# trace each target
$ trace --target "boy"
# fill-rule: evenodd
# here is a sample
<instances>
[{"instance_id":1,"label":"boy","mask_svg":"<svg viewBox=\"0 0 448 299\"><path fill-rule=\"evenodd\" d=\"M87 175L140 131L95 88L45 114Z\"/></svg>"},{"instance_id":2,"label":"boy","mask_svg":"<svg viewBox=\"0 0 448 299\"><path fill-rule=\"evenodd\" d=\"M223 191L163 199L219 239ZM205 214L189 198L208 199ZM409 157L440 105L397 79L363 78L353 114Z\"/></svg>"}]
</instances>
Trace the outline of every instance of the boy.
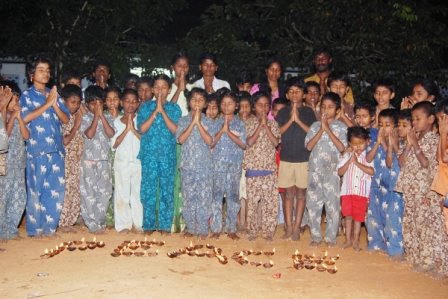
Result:
<instances>
[{"instance_id":1,"label":"boy","mask_svg":"<svg viewBox=\"0 0 448 299\"><path fill-rule=\"evenodd\" d=\"M375 127L379 126L378 125L378 115L382 110L390 108L394 108L391 103L395 96L395 86L390 80L386 79L381 79L376 82L374 86L374 98L377 104L376 109L376 114L375 112L376 118Z\"/></svg>"},{"instance_id":2,"label":"boy","mask_svg":"<svg viewBox=\"0 0 448 299\"><path fill-rule=\"evenodd\" d=\"M104 98L104 93L102 88L98 86L89 86L85 91L85 99L88 110L83 116L81 127L81 131L84 135L84 149L81 162L80 186L81 194L81 213L84 221L90 232L100 233L104 231L106 212L112 193L112 185L109 160L110 140L114 135L115 131L111 125L112 121L111 116L103 114Z\"/></svg>"},{"instance_id":3,"label":"boy","mask_svg":"<svg viewBox=\"0 0 448 299\"><path fill-rule=\"evenodd\" d=\"M339 161L338 170L338 175L343 177L341 189L341 208L342 214L345 218L345 224L346 240L343 246L344 250L352 246L356 251L360 250L359 244L361 228L361 223L365 221L365 216L370 193L370 189L371 177L374 173L373 164L366 161L366 149L369 142L369 134L368 130L359 126L347 128L347 139L349 146L345 153Z\"/></svg>"},{"instance_id":4,"label":"boy","mask_svg":"<svg viewBox=\"0 0 448 299\"><path fill-rule=\"evenodd\" d=\"M236 80L236 86L238 91L240 92L244 91L249 93L253 85L253 78L252 74L248 71L246 70L242 70Z\"/></svg>"},{"instance_id":5,"label":"boy","mask_svg":"<svg viewBox=\"0 0 448 299\"><path fill-rule=\"evenodd\" d=\"M44 57L36 56L27 65L27 73L33 85L21 95L20 100L22 118L30 132L30 136L26 143L27 160L26 165L27 202L26 211L27 223L26 227L28 235L34 237L40 237L44 235L54 235L58 224L65 192L64 173L65 169L64 158L64 149L62 139L61 124L67 124L69 112L59 96L55 85L50 91L46 86L50 79L50 61Z\"/></svg>"},{"instance_id":6,"label":"boy","mask_svg":"<svg viewBox=\"0 0 448 299\"><path fill-rule=\"evenodd\" d=\"M341 102L342 108L337 118L349 127L353 125L354 115L353 104L349 100L347 96L350 89L351 84L348 76L340 72L332 72L327 79L327 83L329 91L336 93L341 98Z\"/></svg>"},{"instance_id":7,"label":"boy","mask_svg":"<svg viewBox=\"0 0 448 299\"><path fill-rule=\"evenodd\" d=\"M304 143L306 135L311 125L316 119L315 115L312 109L303 105L305 85L304 80L294 77L288 80L286 84L286 97L290 102L290 106L281 109L276 118L279 123L282 143L280 154L280 161L278 182L279 188L286 188L286 195L283 203L283 207L285 219L285 232L284 239L300 240L300 227L305 208L305 204L308 170L308 163L310 152L305 147ZM294 200L297 200L294 218L293 213Z\"/></svg>"},{"instance_id":8,"label":"boy","mask_svg":"<svg viewBox=\"0 0 448 299\"><path fill-rule=\"evenodd\" d=\"M61 88L64 88L65 86L70 84L75 85L79 87L81 87L81 76L78 72L73 70L68 70L70 71L64 71L61 75L61 79L60 77L61 83L60 82Z\"/></svg>"},{"instance_id":9,"label":"boy","mask_svg":"<svg viewBox=\"0 0 448 299\"><path fill-rule=\"evenodd\" d=\"M375 121L375 107L369 102L365 101L361 101L354 106L355 120L356 125L366 129L370 129L374 123ZM372 139L372 137L369 138Z\"/></svg>"},{"instance_id":10,"label":"boy","mask_svg":"<svg viewBox=\"0 0 448 299\"><path fill-rule=\"evenodd\" d=\"M138 95L140 103L147 102L145 101L150 101L153 97L153 92L154 80L150 77L146 76L142 76L137 82L137 87Z\"/></svg>"},{"instance_id":11,"label":"boy","mask_svg":"<svg viewBox=\"0 0 448 299\"><path fill-rule=\"evenodd\" d=\"M114 165L114 176L115 180L114 201L115 229L119 232L128 232L133 228L138 232L142 232L143 212L143 208L140 199L141 169L140 159L136 159L140 149L140 135L136 129L136 115L139 105L138 95L136 91L132 89L125 89L122 96L121 102L125 116L115 118L114 125L116 132L111 141L112 148L115 152Z\"/></svg>"}]
</instances>

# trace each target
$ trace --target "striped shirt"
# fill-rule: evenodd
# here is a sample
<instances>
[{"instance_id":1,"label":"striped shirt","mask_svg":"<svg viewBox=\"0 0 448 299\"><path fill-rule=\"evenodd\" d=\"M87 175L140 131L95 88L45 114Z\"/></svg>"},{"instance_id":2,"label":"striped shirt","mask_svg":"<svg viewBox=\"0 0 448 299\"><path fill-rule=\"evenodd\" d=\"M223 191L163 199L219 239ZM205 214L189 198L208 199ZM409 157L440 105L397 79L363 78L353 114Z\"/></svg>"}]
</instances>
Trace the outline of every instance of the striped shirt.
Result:
<instances>
[{"instance_id":1,"label":"striped shirt","mask_svg":"<svg viewBox=\"0 0 448 299\"><path fill-rule=\"evenodd\" d=\"M365 197L369 197L370 195L371 176L367 174L358 167L351 163L343 176L342 181L341 192L340 196L347 195L356 195ZM373 167L373 161L369 163L366 160L366 149L358 157L358 162L369 167ZM339 159L338 169L342 167L351 158L353 153L346 153Z\"/></svg>"}]
</instances>

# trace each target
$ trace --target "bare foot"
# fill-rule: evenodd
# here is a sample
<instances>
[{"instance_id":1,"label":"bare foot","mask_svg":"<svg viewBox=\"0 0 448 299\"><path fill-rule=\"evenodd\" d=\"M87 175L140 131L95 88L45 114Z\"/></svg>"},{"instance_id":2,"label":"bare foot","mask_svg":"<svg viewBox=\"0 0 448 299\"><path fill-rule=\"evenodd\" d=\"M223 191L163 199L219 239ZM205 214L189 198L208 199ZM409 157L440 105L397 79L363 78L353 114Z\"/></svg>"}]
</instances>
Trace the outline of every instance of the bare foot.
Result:
<instances>
[{"instance_id":1,"label":"bare foot","mask_svg":"<svg viewBox=\"0 0 448 299\"><path fill-rule=\"evenodd\" d=\"M156 231L152 230L151 230L144 231L145 234L149 236L150 235L151 235Z\"/></svg>"},{"instance_id":2,"label":"bare foot","mask_svg":"<svg viewBox=\"0 0 448 299\"><path fill-rule=\"evenodd\" d=\"M312 247L316 247L320 246L321 242L315 241L311 241L313 242L310 242L309 246Z\"/></svg>"},{"instance_id":3,"label":"bare foot","mask_svg":"<svg viewBox=\"0 0 448 299\"><path fill-rule=\"evenodd\" d=\"M119 232L119 233L124 234L128 234L130 232L129 229L124 229L120 231Z\"/></svg>"},{"instance_id":4,"label":"bare foot","mask_svg":"<svg viewBox=\"0 0 448 299\"><path fill-rule=\"evenodd\" d=\"M170 232L166 231L160 231L160 233L162 236L166 236L172 234Z\"/></svg>"},{"instance_id":5,"label":"bare foot","mask_svg":"<svg viewBox=\"0 0 448 299\"><path fill-rule=\"evenodd\" d=\"M359 242L354 242L353 245L353 249L358 252L362 250L361 249L359 245Z\"/></svg>"},{"instance_id":6,"label":"bare foot","mask_svg":"<svg viewBox=\"0 0 448 299\"><path fill-rule=\"evenodd\" d=\"M183 235L184 238L189 238L193 237L193 234L189 232L184 232Z\"/></svg>"},{"instance_id":7,"label":"bare foot","mask_svg":"<svg viewBox=\"0 0 448 299\"><path fill-rule=\"evenodd\" d=\"M220 233L213 233L211 236L212 239L219 239L220 235Z\"/></svg>"},{"instance_id":8,"label":"bare foot","mask_svg":"<svg viewBox=\"0 0 448 299\"><path fill-rule=\"evenodd\" d=\"M300 230L296 230L298 231L293 231L291 238L292 241L296 241L300 240Z\"/></svg>"},{"instance_id":9,"label":"bare foot","mask_svg":"<svg viewBox=\"0 0 448 299\"><path fill-rule=\"evenodd\" d=\"M291 239L292 235L292 232L287 230L286 230L284 235L282 237L283 240L287 240Z\"/></svg>"},{"instance_id":10,"label":"bare foot","mask_svg":"<svg viewBox=\"0 0 448 299\"><path fill-rule=\"evenodd\" d=\"M347 249L351 247L352 247L353 244L350 242L347 241L343 243L341 247L343 249Z\"/></svg>"},{"instance_id":11,"label":"bare foot","mask_svg":"<svg viewBox=\"0 0 448 299\"><path fill-rule=\"evenodd\" d=\"M238 240L241 238L235 233L228 233L227 236L233 240Z\"/></svg>"}]
</instances>

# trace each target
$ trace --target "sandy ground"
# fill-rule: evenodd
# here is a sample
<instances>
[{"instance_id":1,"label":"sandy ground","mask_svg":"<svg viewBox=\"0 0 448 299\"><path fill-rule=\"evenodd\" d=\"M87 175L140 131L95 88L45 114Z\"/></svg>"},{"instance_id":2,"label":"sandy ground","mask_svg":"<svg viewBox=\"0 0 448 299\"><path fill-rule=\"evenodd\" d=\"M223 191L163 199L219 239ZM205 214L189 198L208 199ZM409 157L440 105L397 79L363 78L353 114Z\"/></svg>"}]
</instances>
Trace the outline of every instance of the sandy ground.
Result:
<instances>
[{"instance_id":1,"label":"sandy ground","mask_svg":"<svg viewBox=\"0 0 448 299\"><path fill-rule=\"evenodd\" d=\"M155 257L122 256L115 258L109 255L117 245L126 240L142 240L145 236L136 234L119 234L112 230L95 237L107 243L105 247L92 250L70 252L66 250L52 258L45 259L40 256L46 248L53 248L61 242L82 239L90 240L94 237L84 229L80 229L77 234L60 234L58 239L45 239L37 240L26 237L0 244L5 251L0 253L0 298L275 298L402 298L448 298L448 282L444 280L435 280L421 273L412 272L408 264L390 261L387 256L377 253L367 253L365 242L361 252L336 248L327 249L329 255L339 254L341 258L337 261L338 273L334 274L312 270L294 270L291 257L296 249L303 253L322 255L327 248L323 245L317 248L309 248L309 231L297 242L280 240L282 230L279 226L275 240L269 244L260 239L252 243L244 239L233 241L223 235L219 240L208 240L187 239L178 234L163 236L156 232L149 239L166 240L166 245L158 248L161 253ZM189 245L190 240L197 244L212 244L223 249L223 254L229 257L229 263L223 266L215 258L183 256L172 259L167 257L166 253ZM276 252L271 258L275 263L273 267L268 269L249 265L242 266L230 258L234 252L251 249L268 251L274 248ZM269 261L267 256L248 256L250 261ZM280 278L273 277L278 273L282 274ZM342 244L342 236L337 241ZM22 227L21 234L26 235Z\"/></svg>"}]
</instances>

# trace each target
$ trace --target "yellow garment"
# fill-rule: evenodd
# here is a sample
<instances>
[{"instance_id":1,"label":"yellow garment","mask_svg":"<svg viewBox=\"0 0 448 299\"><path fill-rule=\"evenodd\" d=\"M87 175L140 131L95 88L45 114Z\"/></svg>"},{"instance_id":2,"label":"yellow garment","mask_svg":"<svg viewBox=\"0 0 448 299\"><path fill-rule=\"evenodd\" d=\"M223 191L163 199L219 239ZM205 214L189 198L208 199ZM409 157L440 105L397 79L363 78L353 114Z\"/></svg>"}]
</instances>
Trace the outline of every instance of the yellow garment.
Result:
<instances>
[{"instance_id":1,"label":"yellow garment","mask_svg":"<svg viewBox=\"0 0 448 299\"><path fill-rule=\"evenodd\" d=\"M347 93L344 99L344 101L350 104L354 104L354 98L353 93L351 87L348 87ZM314 81L318 83L320 83L320 77L316 74L310 76L305 78L304 81L306 82L310 81Z\"/></svg>"}]
</instances>

